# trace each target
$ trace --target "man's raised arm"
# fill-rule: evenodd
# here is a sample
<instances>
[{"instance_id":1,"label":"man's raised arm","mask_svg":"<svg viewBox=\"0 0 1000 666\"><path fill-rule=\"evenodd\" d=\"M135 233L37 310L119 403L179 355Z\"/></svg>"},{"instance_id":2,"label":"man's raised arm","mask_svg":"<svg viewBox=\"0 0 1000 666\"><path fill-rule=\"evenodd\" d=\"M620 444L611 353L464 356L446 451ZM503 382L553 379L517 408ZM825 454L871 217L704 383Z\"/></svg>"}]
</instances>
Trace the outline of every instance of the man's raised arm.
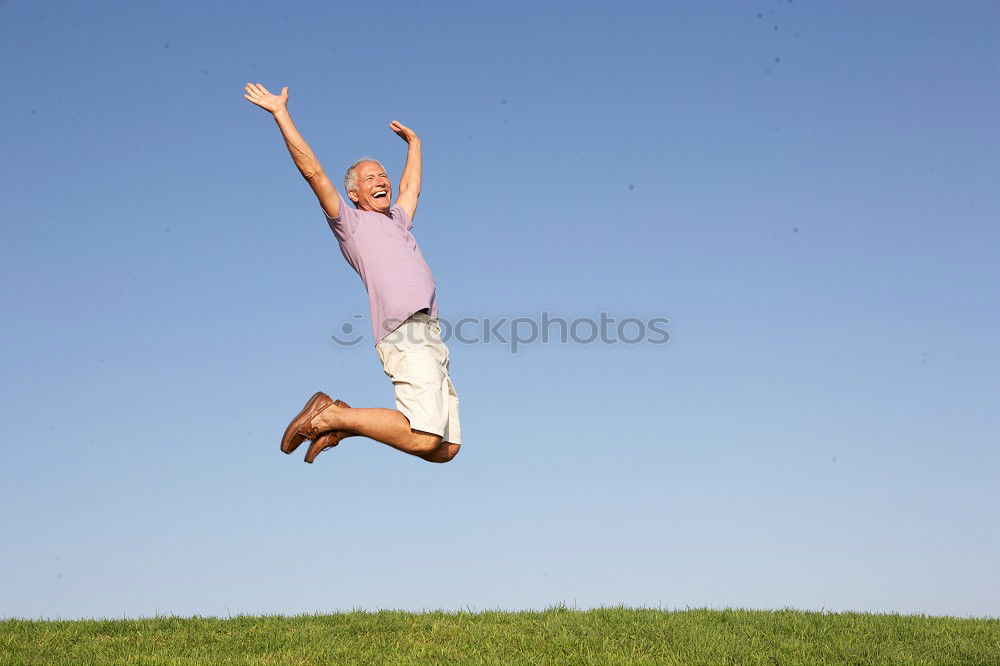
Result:
<instances>
[{"instance_id":1,"label":"man's raised arm","mask_svg":"<svg viewBox=\"0 0 1000 666\"><path fill-rule=\"evenodd\" d=\"M246 92L244 97L256 105L270 112L278 125L294 162L315 193L323 209L330 218L338 218L340 213L339 208L340 201L335 188L308 145L297 130L287 110L288 87L284 87L280 95L274 95L261 85L248 83L245 88Z\"/></svg>"},{"instance_id":2,"label":"man's raised arm","mask_svg":"<svg viewBox=\"0 0 1000 666\"><path fill-rule=\"evenodd\" d=\"M398 198L396 203L404 209L412 221L417 205L421 185L422 169L421 143L414 131L396 121L389 123L390 129L408 143L407 160L400 181Z\"/></svg>"}]
</instances>

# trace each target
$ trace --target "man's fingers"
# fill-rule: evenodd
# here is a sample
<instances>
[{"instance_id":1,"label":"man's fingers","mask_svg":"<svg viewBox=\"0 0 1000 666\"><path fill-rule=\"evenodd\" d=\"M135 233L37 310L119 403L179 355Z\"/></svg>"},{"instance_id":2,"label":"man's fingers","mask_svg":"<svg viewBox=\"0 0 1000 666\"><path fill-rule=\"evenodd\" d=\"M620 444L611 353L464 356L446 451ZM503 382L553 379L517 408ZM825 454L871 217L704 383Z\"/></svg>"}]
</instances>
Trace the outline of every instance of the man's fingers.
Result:
<instances>
[{"instance_id":1,"label":"man's fingers","mask_svg":"<svg viewBox=\"0 0 1000 666\"><path fill-rule=\"evenodd\" d=\"M397 121L393 121L390 125L391 128L395 133L408 142L417 136L410 128Z\"/></svg>"},{"instance_id":2,"label":"man's fingers","mask_svg":"<svg viewBox=\"0 0 1000 666\"><path fill-rule=\"evenodd\" d=\"M256 86L259 91L263 94L270 94L268 90L261 84L257 82Z\"/></svg>"}]
</instances>

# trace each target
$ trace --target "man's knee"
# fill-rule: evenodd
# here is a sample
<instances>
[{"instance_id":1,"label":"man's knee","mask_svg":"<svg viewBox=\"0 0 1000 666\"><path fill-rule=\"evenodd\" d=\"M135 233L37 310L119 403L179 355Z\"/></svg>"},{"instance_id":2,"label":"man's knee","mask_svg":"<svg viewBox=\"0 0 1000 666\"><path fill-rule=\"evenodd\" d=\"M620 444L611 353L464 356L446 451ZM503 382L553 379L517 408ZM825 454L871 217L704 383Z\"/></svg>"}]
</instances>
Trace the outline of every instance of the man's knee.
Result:
<instances>
[{"instance_id":1,"label":"man's knee","mask_svg":"<svg viewBox=\"0 0 1000 666\"><path fill-rule=\"evenodd\" d=\"M447 442L441 442L439 446L432 452L422 457L429 462L442 463L448 462L456 456L460 449L461 445L459 444Z\"/></svg>"}]
</instances>

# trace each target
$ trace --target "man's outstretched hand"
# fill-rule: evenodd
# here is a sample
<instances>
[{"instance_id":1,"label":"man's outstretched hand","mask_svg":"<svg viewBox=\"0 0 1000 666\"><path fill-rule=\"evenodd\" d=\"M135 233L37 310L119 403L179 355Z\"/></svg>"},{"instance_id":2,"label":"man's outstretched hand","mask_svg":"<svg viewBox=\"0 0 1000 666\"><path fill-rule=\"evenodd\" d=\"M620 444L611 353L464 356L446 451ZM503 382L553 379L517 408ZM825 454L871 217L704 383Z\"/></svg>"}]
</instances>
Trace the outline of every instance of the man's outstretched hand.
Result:
<instances>
[{"instance_id":1,"label":"man's outstretched hand","mask_svg":"<svg viewBox=\"0 0 1000 666\"><path fill-rule=\"evenodd\" d=\"M245 87L246 93L244 97L256 105L274 114L278 110L286 108L288 99L288 86L283 88L280 95L275 95L271 93L259 83L255 84L249 83Z\"/></svg>"},{"instance_id":2,"label":"man's outstretched hand","mask_svg":"<svg viewBox=\"0 0 1000 666\"><path fill-rule=\"evenodd\" d=\"M414 131L398 122L399 121L393 121L388 125L392 131L409 144L413 141L420 141Z\"/></svg>"}]
</instances>

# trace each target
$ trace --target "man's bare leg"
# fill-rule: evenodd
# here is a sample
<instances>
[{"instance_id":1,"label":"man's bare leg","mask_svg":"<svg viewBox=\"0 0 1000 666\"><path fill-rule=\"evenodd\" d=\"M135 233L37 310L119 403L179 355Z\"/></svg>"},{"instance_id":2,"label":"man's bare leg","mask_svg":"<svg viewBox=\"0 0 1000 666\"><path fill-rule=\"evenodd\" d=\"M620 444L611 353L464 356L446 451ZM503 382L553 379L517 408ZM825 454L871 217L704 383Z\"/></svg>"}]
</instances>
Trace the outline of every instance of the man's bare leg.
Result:
<instances>
[{"instance_id":1,"label":"man's bare leg","mask_svg":"<svg viewBox=\"0 0 1000 666\"><path fill-rule=\"evenodd\" d=\"M446 462L456 455L460 445L443 442L441 437L434 434L412 429L409 420L398 410L383 408L346 408L330 405L313 419L312 425L323 431L332 430L344 431L353 435L364 436L386 444L401 451L423 458L432 462Z\"/></svg>"}]
</instances>

